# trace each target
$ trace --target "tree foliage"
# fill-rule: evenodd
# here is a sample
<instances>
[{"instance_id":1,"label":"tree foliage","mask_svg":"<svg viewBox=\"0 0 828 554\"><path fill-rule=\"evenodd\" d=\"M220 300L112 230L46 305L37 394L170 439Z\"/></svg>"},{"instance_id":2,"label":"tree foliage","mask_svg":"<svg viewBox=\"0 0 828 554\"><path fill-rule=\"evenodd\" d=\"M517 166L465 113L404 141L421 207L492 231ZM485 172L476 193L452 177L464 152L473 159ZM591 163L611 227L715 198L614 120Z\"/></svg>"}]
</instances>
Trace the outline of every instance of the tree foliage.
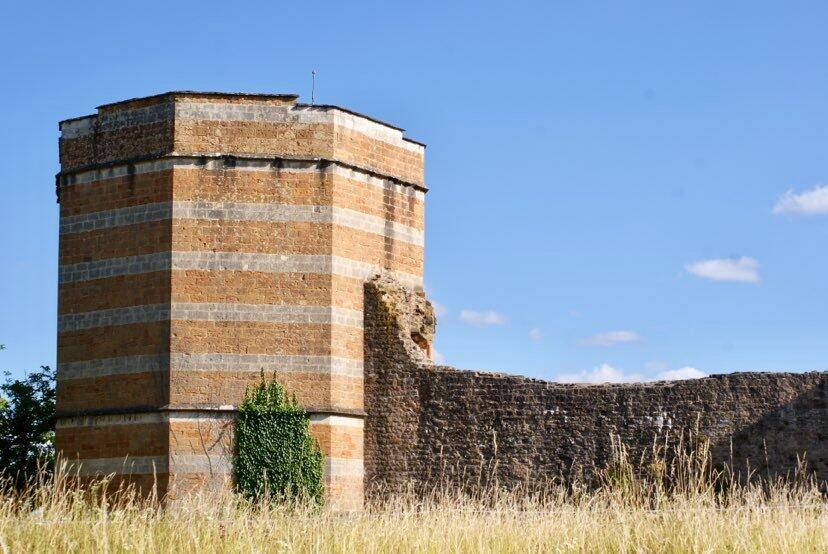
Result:
<instances>
[{"instance_id":1,"label":"tree foliage","mask_svg":"<svg viewBox=\"0 0 828 554\"><path fill-rule=\"evenodd\" d=\"M42 366L39 371L28 374L22 379L14 379L6 372L7 379L0 387L2 395L2 404L0 408L0 472L3 476L12 477L20 487L40 469L51 470L54 462L55 377L55 372L49 366Z\"/></svg>"},{"instance_id":2,"label":"tree foliage","mask_svg":"<svg viewBox=\"0 0 828 554\"><path fill-rule=\"evenodd\" d=\"M267 381L263 373L260 383L246 391L244 400L239 408L235 426L233 470L235 484L238 491L251 500L267 499L281 501L304 500L321 503L323 496L323 456L316 441L309 433L309 416L275 379Z\"/></svg>"}]
</instances>

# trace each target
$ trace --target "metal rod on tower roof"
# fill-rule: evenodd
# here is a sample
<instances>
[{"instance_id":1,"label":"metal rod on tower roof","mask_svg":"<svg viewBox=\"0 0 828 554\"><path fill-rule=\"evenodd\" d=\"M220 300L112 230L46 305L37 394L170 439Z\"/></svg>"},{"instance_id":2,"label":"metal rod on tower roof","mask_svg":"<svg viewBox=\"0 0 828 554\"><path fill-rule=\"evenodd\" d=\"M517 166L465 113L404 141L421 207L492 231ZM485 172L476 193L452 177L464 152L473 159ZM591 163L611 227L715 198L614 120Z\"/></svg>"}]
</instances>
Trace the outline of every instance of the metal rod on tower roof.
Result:
<instances>
[{"instance_id":1,"label":"metal rod on tower roof","mask_svg":"<svg viewBox=\"0 0 828 554\"><path fill-rule=\"evenodd\" d=\"M311 106L313 106L315 102L315 81L316 71L314 68L312 71L312 83L311 102Z\"/></svg>"}]
</instances>

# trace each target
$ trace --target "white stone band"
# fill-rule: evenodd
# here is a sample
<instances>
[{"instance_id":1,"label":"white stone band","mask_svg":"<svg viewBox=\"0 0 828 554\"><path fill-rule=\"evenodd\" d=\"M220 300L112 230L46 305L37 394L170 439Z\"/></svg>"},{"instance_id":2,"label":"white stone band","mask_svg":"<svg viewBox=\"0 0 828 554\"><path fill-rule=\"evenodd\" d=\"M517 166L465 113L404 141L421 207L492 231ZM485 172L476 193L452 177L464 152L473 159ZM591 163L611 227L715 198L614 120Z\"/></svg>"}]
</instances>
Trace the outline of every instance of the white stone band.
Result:
<instances>
[{"instance_id":1,"label":"white stone band","mask_svg":"<svg viewBox=\"0 0 828 554\"><path fill-rule=\"evenodd\" d=\"M233 422L236 416L235 412L231 411L219 412L171 411L167 412L147 412L132 414L112 414L88 416L81 416L58 418L55 426L60 429L71 428L118 426L119 425L142 425L168 423L193 423L216 424L222 425ZM308 418L313 425L324 425L337 427L364 428L364 416L349 416L311 413Z\"/></svg>"},{"instance_id":2,"label":"white stone band","mask_svg":"<svg viewBox=\"0 0 828 554\"><path fill-rule=\"evenodd\" d=\"M422 277L412 274L385 270L375 265L346 258L325 255L271 254L203 251L197 252L174 251L61 265L59 269L59 284L65 284L128 275L134 275L167 270L236 271L245 271L269 273L295 273L332 274L343 277L366 280L378 274L388 272L408 287L417 288L422 286Z\"/></svg>"},{"instance_id":3,"label":"white stone band","mask_svg":"<svg viewBox=\"0 0 828 554\"><path fill-rule=\"evenodd\" d=\"M196 354L175 353L171 355L170 365L171 371L234 372L258 373L263 370L267 375L274 372L283 373L316 373L356 378L361 378L363 374L363 364L361 360L330 356L296 355L234 354L221 353Z\"/></svg>"},{"instance_id":4,"label":"white stone band","mask_svg":"<svg viewBox=\"0 0 828 554\"><path fill-rule=\"evenodd\" d=\"M364 476L364 463L362 459L335 458L327 457L324 459L325 465L325 477L337 477L360 476Z\"/></svg>"},{"instance_id":5,"label":"white stone band","mask_svg":"<svg viewBox=\"0 0 828 554\"><path fill-rule=\"evenodd\" d=\"M141 456L118 458L100 458L73 460L68 462L68 471L86 476L97 475L102 476L112 474L120 475L184 474L229 474L232 469L232 458L225 454L208 455L198 454L172 454L168 456ZM364 465L362 460L357 459L335 458L325 457L325 478L335 477L364 476Z\"/></svg>"},{"instance_id":6,"label":"white stone band","mask_svg":"<svg viewBox=\"0 0 828 554\"><path fill-rule=\"evenodd\" d=\"M243 104L228 102L185 102L167 102L129 109L124 109L64 122L61 125L61 138L66 139L78 138L97 132L110 132L125 128L174 120L221 121L241 121L267 123L300 124L323 124L359 133L371 138L422 155L424 146L405 139L401 130L331 106L314 106L251 104Z\"/></svg>"},{"instance_id":7,"label":"white stone band","mask_svg":"<svg viewBox=\"0 0 828 554\"><path fill-rule=\"evenodd\" d=\"M118 357L83 361L59 363L57 367L58 378L62 380L82 379L141 373L161 373L183 371L246 373L258 373L262 371L268 374L275 372L282 373L314 373L357 378L361 378L363 373L363 362L359 360L331 356L243 354L215 353L200 354L174 353L173 354L141 355Z\"/></svg>"},{"instance_id":8,"label":"white stone band","mask_svg":"<svg viewBox=\"0 0 828 554\"><path fill-rule=\"evenodd\" d=\"M215 154L209 154L210 158L197 155L179 156L119 165L101 169L88 170L68 174L64 177L66 186L83 185L122 177L172 170L206 170L217 171L221 170L284 173L330 173L346 179L356 181L376 187L385 191L415 198L422 201L425 197L425 192L414 187L401 184L391 179L382 178L356 168L346 167L336 163L331 164L315 160L281 160L277 163L269 160L236 158L232 168L228 168L221 157L217 158Z\"/></svg>"},{"instance_id":9,"label":"white stone band","mask_svg":"<svg viewBox=\"0 0 828 554\"><path fill-rule=\"evenodd\" d=\"M326 425L336 427L364 428L364 417L360 416L351 416L320 414L310 414L310 423L317 425Z\"/></svg>"},{"instance_id":10,"label":"white stone band","mask_svg":"<svg viewBox=\"0 0 828 554\"><path fill-rule=\"evenodd\" d=\"M58 332L68 332L94 328L173 320L188 321L234 321L280 323L317 324L331 324L362 328L363 318L361 311L337 307L321 306L302 306L258 304L198 303L174 303L133 306L62 315L58 316Z\"/></svg>"},{"instance_id":11,"label":"white stone band","mask_svg":"<svg viewBox=\"0 0 828 554\"><path fill-rule=\"evenodd\" d=\"M179 474L227 474L231 472L231 457L225 454L207 455L193 455L176 454L168 456L130 456L119 458L102 458L71 460L67 462L69 472L85 476L125 475L145 475L174 473Z\"/></svg>"},{"instance_id":12,"label":"white stone band","mask_svg":"<svg viewBox=\"0 0 828 554\"><path fill-rule=\"evenodd\" d=\"M416 228L353 210L331 206L196 201L192 202L165 202L139 205L116 209L62 217L60 221L60 234L65 235L172 219L187 219L209 221L303 222L336 225L379 235L418 246L424 246L424 233Z\"/></svg>"}]
</instances>

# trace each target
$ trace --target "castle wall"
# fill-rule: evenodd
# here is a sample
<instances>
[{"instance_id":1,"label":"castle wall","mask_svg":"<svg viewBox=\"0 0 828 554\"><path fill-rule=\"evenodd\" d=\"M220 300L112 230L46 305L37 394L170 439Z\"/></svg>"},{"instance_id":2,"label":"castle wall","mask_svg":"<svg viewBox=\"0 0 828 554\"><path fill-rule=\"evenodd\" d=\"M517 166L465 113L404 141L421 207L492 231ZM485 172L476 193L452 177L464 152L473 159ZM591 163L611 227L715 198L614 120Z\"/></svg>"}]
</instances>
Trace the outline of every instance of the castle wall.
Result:
<instances>
[{"instance_id":1,"label":"castle wall","mask_svg":"<svg viewBox=\"0 0 828 554\"><path fill-rule=\"evenodd\" d=\"M441 485L496 483L506 487L539 484L550 478L591 477L611 459L613 434L630 449L630 460L637 461L657 442L676 439L680 433L698 428L698 434L711 442L715 463L727 463L744 473L748 463L763 476L793 472L799 455L806 454L810 467L824 483L828 480L828 372L793 373L739 373L686 381L609 385L562 384L502 374L458 370L429 363L411 339L412 333L430 337L434 332L433 312L424 297L405 290L387 279L366 284L365 402L367 414L365 432L366 490L375 497L412 488L429 490Z\"/></svg>"},{"instance_id":2,"label":"castle wall","mask_svg":"<svg viewBox=\"0 0 828 554\"><path fill-rule=\"evenodd\" d=\"M506 487L581 474L587 479L611 457L611 436L618 435L636 460L656 442L696 427L712 443L715 460L771 473L790 472L803 452L821 479L828 478L827 374L736 374L689 381L627 385L565 385L501 374L461 371L432 364L428 359L435 328L434 312L422 292L424 225L423 146L402 137L402 130L337 107L296 105L296 97L179 92L101 106L97 114L61 123L60 225L56 447L64 456L78 461L82 475L116 474L121 479L174 496L195 487L228 486L234 410L262 371L275 374L310 413L311 430L324 452L327 498L339 508L360 508L365 486L376 495L449 483L496 481Z\"/></svg>"}]
</instances>

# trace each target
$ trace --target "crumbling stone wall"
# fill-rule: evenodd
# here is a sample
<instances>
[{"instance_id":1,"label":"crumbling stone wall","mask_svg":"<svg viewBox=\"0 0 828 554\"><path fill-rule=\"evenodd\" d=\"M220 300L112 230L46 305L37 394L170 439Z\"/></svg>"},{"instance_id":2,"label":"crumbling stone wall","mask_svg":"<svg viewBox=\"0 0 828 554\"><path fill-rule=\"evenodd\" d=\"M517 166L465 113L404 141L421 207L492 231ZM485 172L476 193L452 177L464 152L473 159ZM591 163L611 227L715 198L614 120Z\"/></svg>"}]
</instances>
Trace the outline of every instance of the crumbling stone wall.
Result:
<instances>
[{"instance_id":1,"label":"crumbling stone wall","mask_svg":"<svg viewBox=\"0 0 828 554\"><path fill-rule=\"evenodd\" d=\"M698 429L698 433L711 442L715 462L744 470L748 464L763 475L792 473L799 455L806 454L810 467L824 483L828 478L828 372L794 373L738 373L685 381L608 385L562 384L510 375L459 370L430 363L412 336L432 340L435 328L434 312L425 297L401 286L386 276L366 283L365 305L365 472L367 492L374 497L410 488L427 489L446 484L497 482L506 487L542 482L551 477L591 476L611 458L613 435L619 436L635 460L651 449L654 442L677 437L682 430Z\"/></svg>"}]
</instances>

